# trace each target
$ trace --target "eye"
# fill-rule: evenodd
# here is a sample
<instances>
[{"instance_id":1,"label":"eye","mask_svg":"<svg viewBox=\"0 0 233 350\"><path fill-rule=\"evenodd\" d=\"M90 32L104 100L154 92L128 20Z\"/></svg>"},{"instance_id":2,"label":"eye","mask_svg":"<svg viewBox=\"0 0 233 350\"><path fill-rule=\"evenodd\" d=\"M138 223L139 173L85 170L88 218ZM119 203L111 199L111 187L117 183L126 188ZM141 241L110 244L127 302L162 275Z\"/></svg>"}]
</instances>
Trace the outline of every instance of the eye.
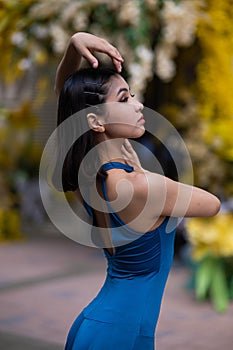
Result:
<instances>
[{"instance_id":1,"label":"eye","mask_svg":"<svg viewBox=\"0 0 233 350\"><path fill-rule=\"evenodd\" d=\"M124 97L119 101L122 102L128 102L129 96L125 97ZM135 96L135 94L130 92L130 96L133 97Z\"/></svg>"},{"instance_id":2,"label":"eye","mask_svg":"<svg viewBox=\"0 0 233 350\"><path fill-rule=\"evenodd\" d=\"M121 99L120 102L127 102L129 98L130 97L125 97Z\"/></svg>"}]
</instances>

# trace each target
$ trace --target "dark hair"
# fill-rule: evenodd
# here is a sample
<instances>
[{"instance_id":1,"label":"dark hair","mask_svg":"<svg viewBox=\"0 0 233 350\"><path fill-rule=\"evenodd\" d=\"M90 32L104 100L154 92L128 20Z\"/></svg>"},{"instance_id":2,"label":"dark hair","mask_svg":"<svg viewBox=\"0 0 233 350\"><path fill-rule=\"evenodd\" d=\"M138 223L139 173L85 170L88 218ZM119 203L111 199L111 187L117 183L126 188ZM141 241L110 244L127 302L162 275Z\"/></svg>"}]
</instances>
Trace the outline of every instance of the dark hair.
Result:
<instances>
[{"instance_id":1,"label":"dark hair","mask_svg":"<svg viewBox=\"0 0 233 350\"><path fill-rule=\"evenodd\" d=\"M71 116L78 112L77 117L73 118L68 128L60 128L58 135L57 156L56 163L52 179L53 184L59 191L76 191L80 186L78 176L80 170L82 172L80 178L87 182L99 171L94 167L97 163L97 159L95 159L84 166L80 167L82 160L91 149L98 144L98 134L89 128L87 122L86 114L84 110L88 107L96 106L105 102L108 93L110 77L118 74L114 69L106 68L85 68L76 72L67 79L59 96L57 122L58 126ZM59 167L62 167L62 189L57 176L61 171ZM74 141L67 154L66 144L71 144L72 140ZM93 107L96 114L98 114L98 107ZM63 164L60 163L65 159ZM81 135L79 138L77 135Z\"/></svg>"}]
</instances>

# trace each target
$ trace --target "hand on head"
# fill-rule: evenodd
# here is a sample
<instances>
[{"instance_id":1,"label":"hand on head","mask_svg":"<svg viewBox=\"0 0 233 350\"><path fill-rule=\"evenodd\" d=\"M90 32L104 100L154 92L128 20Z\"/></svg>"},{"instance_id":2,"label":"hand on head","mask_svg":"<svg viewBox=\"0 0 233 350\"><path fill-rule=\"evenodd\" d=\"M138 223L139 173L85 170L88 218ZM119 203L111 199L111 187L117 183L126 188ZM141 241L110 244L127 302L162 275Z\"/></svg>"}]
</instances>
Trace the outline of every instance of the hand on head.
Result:
<instances>
[{"instance_id":1,"label":"hand on head","mask_svg":"<svg viewBox=\"0 0 233 350\"><path fill-rule=\"evenodd\" d=\"M99 64L98 59L94 56L94 52L99 52L108 55L112 60L117 72L120 73L122 69L122 64L124 60L117 49L106 40L89 33L82 32L78 32L73 35L70 40L68 44L67 48L57 69L54 88L57 95L59 95L61 90L64 85L65 81L74 73L79 70L82 58L84 58L91 64L93 68L97 68Z\"/></svg>"},{"instance_id":2,"label":"hand on head","mask_svg":"<svg viewBox=\"0 0 233 350\"><path fill-rule=\"evenodd\" d=\"M96 36L89 33L80 32L72 35L71 41L74 47L80 55L89 61L93 68L98 68L98 62L97 58L93 54L94 52L98 52L106 54L112 59L112 61L118 72L121 72L122 68L122 64L124 60L117 49L107 41L104 39Z\"/></svg>"}]
</instances>

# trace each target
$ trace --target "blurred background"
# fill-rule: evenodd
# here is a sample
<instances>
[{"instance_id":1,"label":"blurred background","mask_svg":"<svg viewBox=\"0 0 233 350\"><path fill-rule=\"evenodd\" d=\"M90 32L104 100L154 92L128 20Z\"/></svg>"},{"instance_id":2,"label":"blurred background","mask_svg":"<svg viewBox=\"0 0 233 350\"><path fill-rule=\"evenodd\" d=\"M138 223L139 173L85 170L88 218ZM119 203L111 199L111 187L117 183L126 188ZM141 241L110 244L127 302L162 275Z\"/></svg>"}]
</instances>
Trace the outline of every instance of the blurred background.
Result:
<instances>
[{"instance_id":1,"label":"blurred background","mask_svg":"<svg viewBox=\"0 0 233 350\"><path fill-rule=\"evenodd\" d=\"M118 48L124 59L124 67L131 89L146 106L162 114L174 125L184 140L193 163L195 184L216 194L222 201L221 213L213 219L189 219L180 225L176 241L174 265L169 279L157 338L158 348L169 349L172 345L179 350L189 349L231 349L233 338L231 332L233 317L232 301L233 295L233 73L233 0L215 2L210 0L59 0L41 1L29 0L0 0L0 196L0 260L1 264L0 285L0 344L2 349L62 349L69 326L75 316L98 290L104 278L105 264L102 254L95 249L80 246L64 237L49 221L41 201L38 180L40 159L45 144L56 125L56 100L53 87L56 68L71 35L78 31L87 31L105 38ZM169 151L147 132L140 141L152 151L160 162L167 176L175 179L176 173Z\"/></svg>"}]
</instances>

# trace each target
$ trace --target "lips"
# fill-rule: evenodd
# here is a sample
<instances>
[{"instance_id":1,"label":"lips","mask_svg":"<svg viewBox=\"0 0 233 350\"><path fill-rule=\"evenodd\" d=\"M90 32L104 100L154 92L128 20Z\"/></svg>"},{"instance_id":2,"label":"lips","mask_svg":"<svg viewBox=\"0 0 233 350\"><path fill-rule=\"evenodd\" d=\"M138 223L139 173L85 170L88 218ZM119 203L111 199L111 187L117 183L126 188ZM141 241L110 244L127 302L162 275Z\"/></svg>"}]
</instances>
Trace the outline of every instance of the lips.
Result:
<instances>
[{"instance_id":1,"label":"lips","mask_svg":"<svg viewBox=\"0 0 233 350\"><path fill-rule=\"evenodd\" d=\"M138 123L143 124L145 123L145 120L143 115L140 115L142 116L138 119Z\"/></svg>"}]
</instances>

